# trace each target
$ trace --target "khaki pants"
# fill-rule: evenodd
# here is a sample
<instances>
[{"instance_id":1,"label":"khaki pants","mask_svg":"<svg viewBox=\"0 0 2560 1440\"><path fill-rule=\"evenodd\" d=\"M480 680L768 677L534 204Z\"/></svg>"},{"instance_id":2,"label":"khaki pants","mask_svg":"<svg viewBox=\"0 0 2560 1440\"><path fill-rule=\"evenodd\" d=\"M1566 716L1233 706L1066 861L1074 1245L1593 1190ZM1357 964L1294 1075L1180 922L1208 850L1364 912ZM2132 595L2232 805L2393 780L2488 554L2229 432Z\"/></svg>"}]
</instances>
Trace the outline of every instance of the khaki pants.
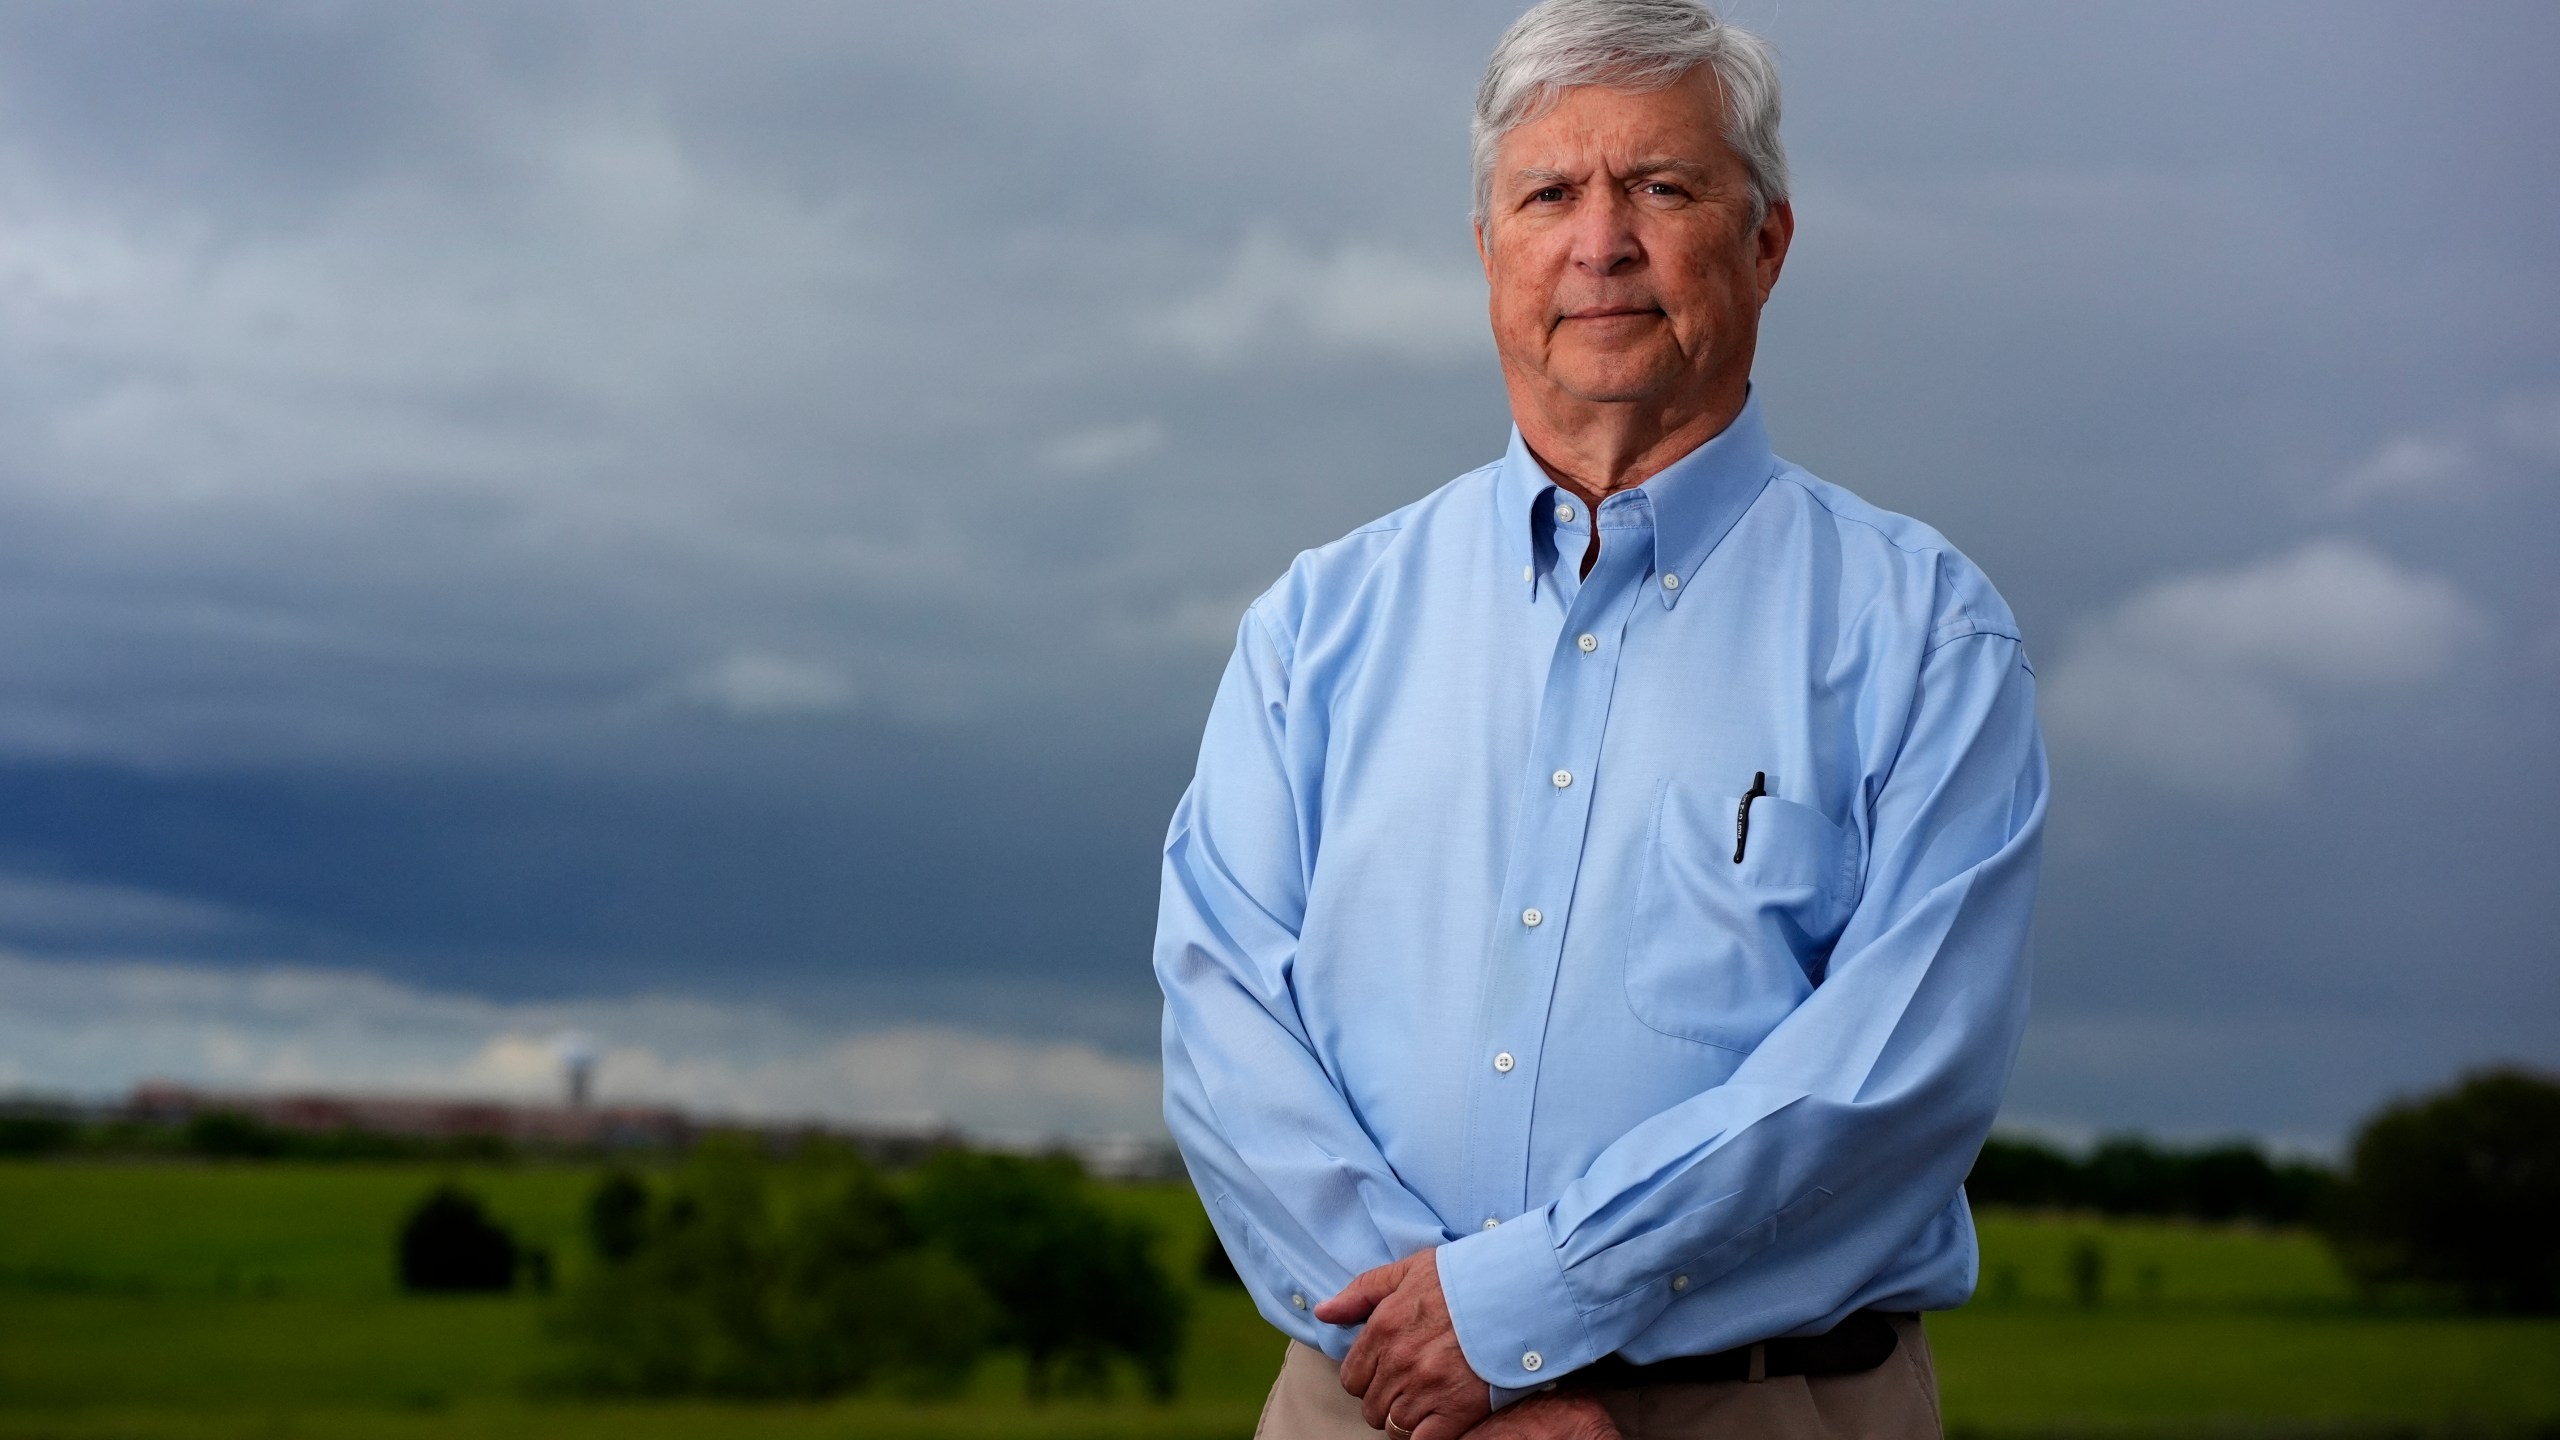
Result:
<instances>
[{"instance_id":1,"label":"khaki pants","mask_svg":"<svg viewBox=\"0 0 2560 1440\"><path fill-rule=\"evenodd\" d=\"M1938 1440L1941 1434L1934 1372L1918 1317L1895 1317L1898 1347L1882 1366L1860 1374L1604 1389L1597 1392L1626 1440L1686 1440L1713 1435L1718 1440ZM1363 1422L1359 1401L1342 1389L1338 1366L1313 1348L1291 1341L1256 1432L1257 1440L1367 1440L1381 1434Z\"/></svg>"}]
</instances>

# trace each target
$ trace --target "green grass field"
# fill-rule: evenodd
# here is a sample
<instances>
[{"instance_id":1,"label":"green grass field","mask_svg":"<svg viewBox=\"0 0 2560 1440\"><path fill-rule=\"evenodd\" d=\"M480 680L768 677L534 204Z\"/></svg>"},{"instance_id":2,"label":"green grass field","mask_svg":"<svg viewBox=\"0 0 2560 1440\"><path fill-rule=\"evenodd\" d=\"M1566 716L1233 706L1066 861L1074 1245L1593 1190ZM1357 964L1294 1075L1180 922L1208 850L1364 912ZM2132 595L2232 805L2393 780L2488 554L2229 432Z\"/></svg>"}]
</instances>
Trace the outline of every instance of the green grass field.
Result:
<instances>
[{"instance_id":1,"label":"green grass field","mask_svg":"<svg viewBox=\"0 0 2560 1440\"><path fill-rule=\"evenodd\" d=\"M535 1384L547 1352L539 1298L419 1299L394 1288L390 1239L401 1213L446 1173L465 1182L523 1239L552 1248L565 1272L579 1263L578 1214L593 1174L582 1169L0 1163L0 1437L547 1437L1030 1437L1241 1437L1249 1433L1281 1344L1233 1289L1198 1294L1179 1401L1025 1404L1016 1366L991 1361L962 1400L926 1405L867 1399L823 1406L599 1405L545 1401ZM2323 1249L2310 1236L2183 1225L1986 1216L1983 1298L1929 1322L1951 1430L1995 1434L2560 1434L2560 1324L2360 1308ZM1206 1227L1185 1188L1118 1188L1114 1199L1155 1219L1187 1276ZM2103 1247L2106 1280L2100 1305L2075 1301L2069 1254L2086 1238Z\"/></svg>"}]
</instances>

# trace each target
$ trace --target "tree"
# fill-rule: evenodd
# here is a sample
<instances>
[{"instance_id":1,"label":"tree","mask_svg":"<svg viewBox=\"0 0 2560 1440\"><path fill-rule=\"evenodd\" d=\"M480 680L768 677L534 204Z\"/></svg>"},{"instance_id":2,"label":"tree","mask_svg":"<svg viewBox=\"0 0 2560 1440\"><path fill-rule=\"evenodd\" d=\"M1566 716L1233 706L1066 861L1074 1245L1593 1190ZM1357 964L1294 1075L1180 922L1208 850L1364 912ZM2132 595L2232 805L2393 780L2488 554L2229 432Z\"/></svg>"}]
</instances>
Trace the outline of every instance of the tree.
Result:
<instances>
[{"instance_id":1,"label":"tree","mask_svg":"<svg viewBox=\"0 0 2560 1440\"><path fill-rule=\"evenodd\" d=\"M2133 1135L2106 1139L2082 1160L2032 1140L1992 1138L1983 1147L1964 1185L1969 1199L1980 1205L2040 1209L2096 1209L2111 1215L2175 1215L2210 1221L2250 1220L2268 1224L2297 1224L2311 1219L2324 1208L2336 1178L2322 1167L2297 1161L2273 1162L2255 1142L2234 1140L2198 1149L2170 1149Z\"/></svg>"},{"instance_id":2,"label":"tree","mask_svg":"<svg viewBox=\"0 0 2560 1440\"><path fill-rule=\"evenodd\" d=\"M404 1289L421 1292L503 1292L513 1287L519 1254L515 1238L489 1218L478 1200L450 1184L437 1187L414 1209L399 1233L397 1247L399 1275Z\"/></svg>"},{"instance_id":3,"label":"tree","mask_svg":"<svg viewBox=\"0 0 2560 1440\"><path fill-rule=\"evenodd\" d=\"M964 1381L995 1327L994 1307L965 1267L920 1236L896 1193L851 1150L812 1143L789 1163L776 1164L743 1139L707 1141L661 1194L625 1172L606 1176L589 1200L589 1238L598 1258L554 1318L571 1354L569 1381L579 1388L614 1393L822 1398L886 1380L912 1393L947 1393Z\"/></svg>"},{"instance_id":4,"label":"tree","mask_svg":"<svg viewBox=\"0 0 2560 1440\"><path fill-rule=\"evenodd\" d=\"M1062 1156L1036 1159L946 1151L929 1162L918 1179L914 1207L920 1225L967 1265L1006 1314L1006 1337L1022 1347L1028 1361L1026 1384L1033 1398L1045 1398L1053 1385L1085 1393L1108 1388L1110 1358L1117 1353L1135 1363L1157 1399L1171 1396L1186 1313L1185 1296L1154 1256L1153 1234L1146 1226L1103 1209L1075 1162Z\"/></svg>"},{"instance_id":5,"label":"tree","mask_svg":"<svg viewBox=\"0 0 2560 1440\"><path fill-rule=\"evenodd\" d=\"M182 1130L182 1143L193 1152L215 1159L273 1159L282 1156L290 1146L292 1137L286 1132L244 1113L225 1110L209 1110L192 1115Z\"/></svg>"},{"instance_id":6,"label":"tree","mask_svg":"<svg viewBox=\"0 0 2560 1440\"><path fill-rule=\"evenodd\" d=\"M2081 1168L2077 1161L2041 1143L1992 1137L1985 1143L1964 1183L1968 1197L1975 1204L2037 1209L2067 1209L2085 1202Z\"/></svg>"},{"instance_id":7,"label":"tree","mask_svg":"<svg viewBox=\"0 0 2560 1440\"><path fill-rule=\"evenodd\" d=\"M628 1170L616 1169L606 1175L591 1194L585 1214L590 1245L600 1259L609 1262L623 1262L636 1254L643 1240L649 1205L649 1193L644 1182Z\"/></svg>"},{"instance_id":8,"label":"tree","mask_svg":"<svg viewBox=\"0 0 2560 1440\"><path fill-rule=\"evenodd\" d=\"M2350 1272L2367 1285L2403 1282L2449 1287L2472 1308L2548 1312L2560 1306L2560 1082L2511 1067L2474 1072L2446 1091L2390 1105L2366 1122L2355 1140L2347 1181L2339 1197L2331 1237Z\"/></svg>"}]
</instances>

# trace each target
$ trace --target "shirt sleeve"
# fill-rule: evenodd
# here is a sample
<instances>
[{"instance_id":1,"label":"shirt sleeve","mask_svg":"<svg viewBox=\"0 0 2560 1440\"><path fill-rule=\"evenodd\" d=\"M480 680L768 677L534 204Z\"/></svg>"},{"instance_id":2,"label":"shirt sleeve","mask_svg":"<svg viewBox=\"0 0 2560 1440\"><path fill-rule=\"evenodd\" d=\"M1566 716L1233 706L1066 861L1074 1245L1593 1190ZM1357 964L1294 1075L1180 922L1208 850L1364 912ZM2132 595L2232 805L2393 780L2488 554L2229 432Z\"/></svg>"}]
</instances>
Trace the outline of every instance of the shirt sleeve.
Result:
<instances>
[{"instance_id":1,"label":"shirt sleeve","mask_svg":"<svg viewBox=\"0 0 2560 1440\"><path fill-rule=\"evenodd\" d=\"M1310 1310L1358 1274L1450 1238L1439 1217L1401 1182L1318 1061L1296 1003L1292 979L1312 854L1314 775L1293 774L1287 720L1290 677L1285 655L1259 617L1249 611L1213 705L1194 781L1177 809L1166 845L1154 967L1165 996L1163 1027L1167 1120L1216 1228L1265 1319L1339 1360L1356 1332L1316 1322Z\"/></svg>"},{"instance_id":2,"label":"shirt sleeve","mask_svg":"<svg viewBox=\"0 0 2560 1440\"><path fill-rule=\"evenodd\" d=\"M2027 1014L2026 954L2048 786L2031 673L2015 638L1983 631L1946 642L1925 659L1900 747L1871 803L1871 852L1861 896L1814 991L1720 1084L1650 1118L1613 1143L1549 1206L1441 1248L1439 1270L1461 1343L1473 1367L1495 1387L1534 1386L1586 1365L1638 1338L1671 1303L1708 1307L1716 1350L1802 1329L1839 1314L1950 1205L1996 1114Z\"/></svg>"}]
</instances>

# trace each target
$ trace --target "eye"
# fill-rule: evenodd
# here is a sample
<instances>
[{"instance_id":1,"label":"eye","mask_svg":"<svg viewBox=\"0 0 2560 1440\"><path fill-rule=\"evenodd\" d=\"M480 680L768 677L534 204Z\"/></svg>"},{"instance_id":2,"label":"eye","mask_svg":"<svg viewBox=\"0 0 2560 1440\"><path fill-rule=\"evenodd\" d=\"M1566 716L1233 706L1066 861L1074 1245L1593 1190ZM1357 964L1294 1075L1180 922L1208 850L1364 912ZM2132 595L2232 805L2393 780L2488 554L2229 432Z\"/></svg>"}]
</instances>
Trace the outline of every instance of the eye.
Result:
<instances>
[{"instance_id":1,"label":"eye","mask_svg":"<svg viewBox=\"0 0 2560 1440\"><path fill-rule=\"evenodd\" d=\"M1655 180L1643 183L1639 188L1641 193L1650 196L1666 198L1685 198L1686 194L1685 190L1674 182Z\"/></svg>"},{"instance_id":2,"label":"eye","mask_svg":"<svg viewBox=\"0 0 2560 1440\"><path fill-rule=\"evenodd\" d=\"M1528 198L1530 204L1547 204L1560 203L1566 198L1563 186L1546 186L1534 192Z\"/></svg>"}]
</instances>

